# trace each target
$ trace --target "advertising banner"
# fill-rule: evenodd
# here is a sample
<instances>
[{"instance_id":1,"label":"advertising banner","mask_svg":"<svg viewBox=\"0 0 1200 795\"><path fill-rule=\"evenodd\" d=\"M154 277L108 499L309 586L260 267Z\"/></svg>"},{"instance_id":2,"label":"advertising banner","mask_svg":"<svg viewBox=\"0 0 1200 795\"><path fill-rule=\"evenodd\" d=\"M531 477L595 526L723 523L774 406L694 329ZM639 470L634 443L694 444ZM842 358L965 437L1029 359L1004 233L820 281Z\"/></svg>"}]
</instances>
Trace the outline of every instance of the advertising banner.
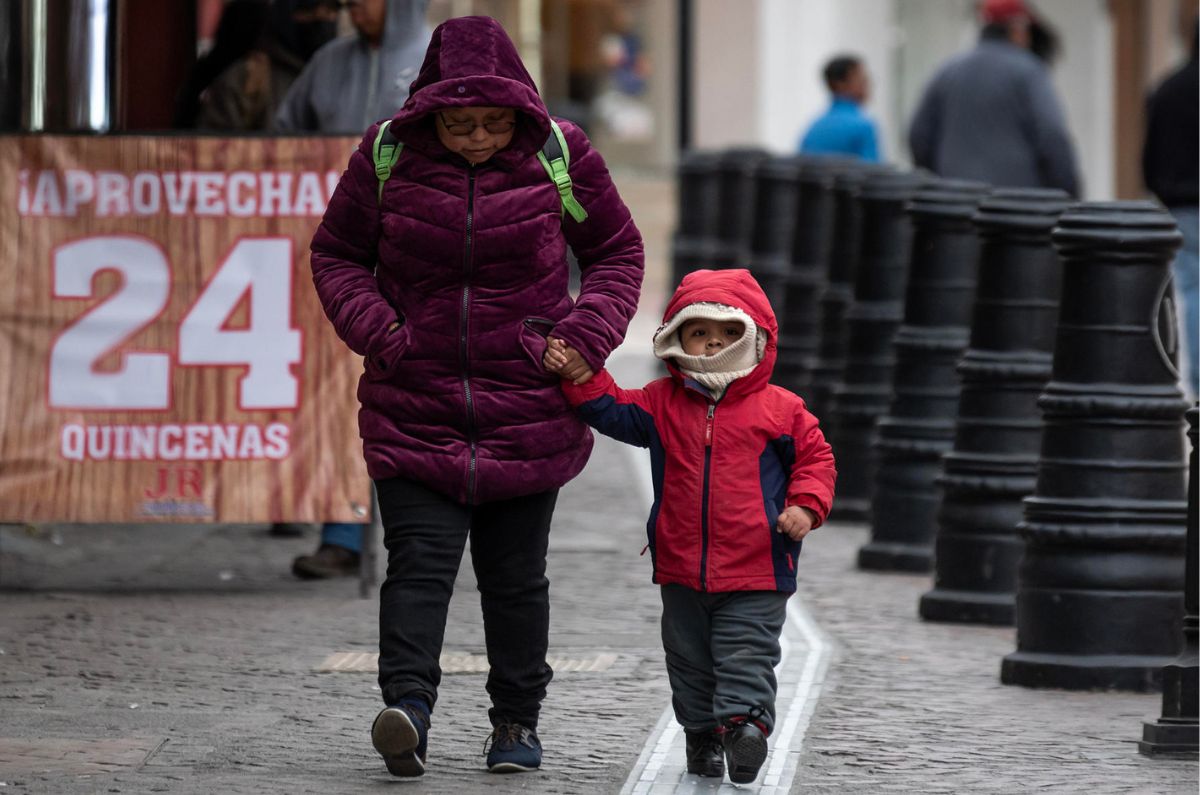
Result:
<instances>
[{"instance_id":1,"label":"advertising banner","mask_svg":"<svg viewBox=\"0 0 1200 795\"><path fill-rule=\"evenodd\" d=\"M356 141L348 138L235 138L156 136L8 136L0 138L0 522L176 522L356 521L368 517L370 492L357 431L355 389L362 362L336 338L318 303L309 272L309 242Z\"/></svg>"}]
</instances>

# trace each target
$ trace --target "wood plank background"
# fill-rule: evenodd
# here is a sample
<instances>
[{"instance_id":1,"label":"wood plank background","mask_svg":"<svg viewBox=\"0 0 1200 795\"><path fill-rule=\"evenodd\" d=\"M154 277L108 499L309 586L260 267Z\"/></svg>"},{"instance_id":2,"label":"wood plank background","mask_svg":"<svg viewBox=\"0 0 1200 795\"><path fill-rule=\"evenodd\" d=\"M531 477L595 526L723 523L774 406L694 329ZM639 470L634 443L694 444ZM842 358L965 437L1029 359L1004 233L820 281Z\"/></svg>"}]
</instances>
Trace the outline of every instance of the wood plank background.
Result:
<instances>
[{"instance_id":1,"label":"wood plank background","mask_svg":"<svg viewBox=\"0 0 1200 795\"><path fill-rule=\"evenodd\" d=\"M311 237L319 216L286 217L172 216L165 206L154 216L98 217L87 207L75 218L20 216L18 208L20 170L112 170L131 178L137 171L231 171L318 172L342 172L357 140L342 138L284 138L0 136L0 521L129 522L234 522L360 520L369 515L370 486L362 460L355 391L362 364L333 333L313 290L308 262ZM47 395L50 348L63 330L118 289L120 281L113 273L100 273L93 282L93 297L87 300L54 298L52 258L56 245L99 234L134 234L158 243L170 261L173 287L164 313L98 364L100 370L115 367L121 352L156 351L171 353L173 406L167 411L95 411L51 409ZM179 324L237 239L246 236L283 236L293 240L292 318L302 335L302 361L292 371L300 380L300 401L295 411L239 410L238 381L245 369L237 366L180 366L174 361ZM128 425L200 422L290 426L290 456L282 460L186 461L69 461L60 452L61 428L70 423ZM173 479L181 469L200 470L201 495L176 495L148 508L164 470ZM176 509L189 515L163 515Z\"/></svg>"}]
</instances>

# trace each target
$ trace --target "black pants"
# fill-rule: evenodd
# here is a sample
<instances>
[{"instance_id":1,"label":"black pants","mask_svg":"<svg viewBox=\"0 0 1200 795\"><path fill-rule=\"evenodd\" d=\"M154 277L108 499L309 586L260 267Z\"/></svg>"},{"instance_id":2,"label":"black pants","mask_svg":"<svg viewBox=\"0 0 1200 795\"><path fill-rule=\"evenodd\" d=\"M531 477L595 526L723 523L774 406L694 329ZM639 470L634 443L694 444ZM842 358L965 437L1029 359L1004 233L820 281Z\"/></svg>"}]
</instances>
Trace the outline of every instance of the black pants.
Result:
<instances>
[{"instance_id":1,"label":"black pants","mask_svg":"<svg viewBox=\"0 0 1200 795\"><path fill-rule=\"evenodd\" d=\"M392 479L376 482L388 556L387 577L381 588L379 682L385 704L395 704L403 697L420 697L433 707L441 677L439 662L450 600L468 535L480 595L490 673L486 684L493 706L489 713L493 725L510 720L536 729L540 705L553 672L546 662L549 622L549 582L545 575L548 534L558 490L474 506L465 505L408 480Z\"/></svg>"}]
</instances>

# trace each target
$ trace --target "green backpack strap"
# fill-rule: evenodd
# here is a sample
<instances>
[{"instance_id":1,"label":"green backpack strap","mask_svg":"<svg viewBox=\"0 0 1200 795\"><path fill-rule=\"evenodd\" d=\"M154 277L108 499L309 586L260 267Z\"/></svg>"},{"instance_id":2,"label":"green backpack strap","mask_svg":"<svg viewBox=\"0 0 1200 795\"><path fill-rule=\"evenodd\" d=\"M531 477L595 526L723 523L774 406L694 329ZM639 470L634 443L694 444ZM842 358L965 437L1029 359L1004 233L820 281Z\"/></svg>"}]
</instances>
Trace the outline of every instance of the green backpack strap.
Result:
<instances>
[{"instance_id":1,"label":"green backpack strap","mask_svg":"<svg viewBox=\"0 0 1200 795\"><path fill-rule=\"evenodd\" d=\"M577 222L581 222L588 217L586 210L574 197L572 180L569 174L569 151L563 132L552 118L550 122L552 131L537 157L558 190L563 211L567 213Z\"/></svg>"},{"instance_id":2,"label":"green backpack strap","mask_svg":"<svg viewBox=\"0 0 1200 795\"><path fill-rule=\"evenodd\" d=\"M403 145L389 129L391 120L382 123L379 128L373 146L373 156L378 185L377 201L381 203L384 186L390 175L403 150Z\"/></svg>"},{"instance_id":3,"label":"green backpack strap","mask_svg":"<svg viewBox=\"0 0 1200 795\"><path fill-rule=\"evenodd\" d=\"M559 193L562 209L578 223L588 218L586 211L573 195L573 184L569 172L569 150L561 129L555 121L551 120L552 132L537 156ZM384 186L403 150L403 145L390 130L390 120L380 124L373 146L373 157L378 184L377 199L381 203Z\"/></svg>"}]
</instances>

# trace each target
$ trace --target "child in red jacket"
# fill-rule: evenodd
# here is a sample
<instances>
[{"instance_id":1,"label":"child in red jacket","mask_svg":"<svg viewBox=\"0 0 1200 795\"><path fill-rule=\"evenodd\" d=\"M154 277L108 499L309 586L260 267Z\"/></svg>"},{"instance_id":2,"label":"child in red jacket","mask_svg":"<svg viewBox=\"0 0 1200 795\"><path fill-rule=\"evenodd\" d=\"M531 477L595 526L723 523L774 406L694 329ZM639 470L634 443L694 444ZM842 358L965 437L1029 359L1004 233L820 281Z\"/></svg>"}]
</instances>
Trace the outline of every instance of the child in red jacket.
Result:
<instances>
[{"instance_id":1,"label":"child in red jacket","mask_svg":"<svg viewBox=\"0 0 1200 795\"><path fill-rule=\"evenodd\" d=\"M796 394L768 383L776 356L777 324L768 300L748 270L697 271L686 276L667 307L663 323L654 336L654 354L665 361L671 374L638 390L621 390L604 369L594 375L576 351L551 336L544 360L545 367L562 375L566 396L587 423L610 437L650 449L655 498L647 526L649 547L663 602L662 632L675 713L687 736L687 772L704 776L723 777L727 765L733 783L753 782L767 754L767 738L774 724L777 685L773 670L780 659L779 638L786 615L786 600L796 587L795 565L804 535L822 523L830 510L836 474L833 457L815 418Z\"/></svg>"}]
</instances>

